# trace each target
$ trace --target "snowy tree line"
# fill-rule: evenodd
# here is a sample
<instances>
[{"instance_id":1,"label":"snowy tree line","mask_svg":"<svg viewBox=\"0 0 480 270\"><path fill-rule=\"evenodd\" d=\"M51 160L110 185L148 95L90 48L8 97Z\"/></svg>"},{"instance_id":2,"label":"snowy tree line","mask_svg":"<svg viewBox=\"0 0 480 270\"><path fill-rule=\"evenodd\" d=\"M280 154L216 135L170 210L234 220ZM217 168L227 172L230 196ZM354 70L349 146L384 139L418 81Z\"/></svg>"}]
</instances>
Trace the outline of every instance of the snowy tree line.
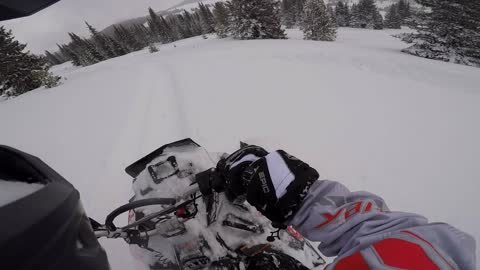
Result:
<instances>
[{"instance_id":1,"label":"snowy tree line","mask_svg":"<svg viewBox=\"0 0 480 270\"><path fill-rule=\"evenodd\" d=\"M341 27L346 27L363 28L374 29L393 28L400 29L400 26L406 24L407 20L411 15L411 10L410 3L406 0L400 0L396 3L390 6L384 19L380 13L373 0L361 0L356 4L354 4L350 7L342 1L337 1L335 8L335 14L337 25Z\"/></svg>"},{"instance_id":2,"label":"snowy tree line","mask_svg":"<svg viewBox=\"0 0 480 270\"><path fill-rule=\"evenodd\" d=\"M219 37L231 36L238 39L285 39L286 36L283 25L289 28L295 26L299 26L304 33L304 39L313 40L333 41L336 37L336 25L333 10L329 10L326 6L323 0L285 0L280 2L275 0L232 0L224 3L220 2L216 3L213 11L216 20L215 29Z\"/></svg>"},{"instance_id":3,"label":"snowy tree line","mask_svg":"<svg viewBox=\"0 0 480 270\"><path fill-rule=\"evenodd\" d=\"M480 67L480 1L476 0L467 1L463 0L415 0L421 5L427 9L414 15L409 26L417 31L416 32L400 36L405 42L413 44L408 48L403 50L404 52L423 57L433 59Z\"/></svg>"},{"instance_id":4,"label":"snowy tree line","mask_svg":"<svg viewBox=\"0 0 480 270\"><path fill-rule=\"evenodd\" d=\"M348 27L372 29L394 28L399 29L403 24L415 29L418 33L401 35L403 40L414 44L404 52L424 57L473 65L478 65L479 53L479 26L480 14L478 1L450 0L415 0L423 9L415 10L411 8L409 0L400 0L388 8L384 19L373 0L360 0L351 6L341 0L332 5L327 5L321 0L231 0L224 2L217 2L211 7L200 3L197 9L190 12L184 11L180 14L165 16L160 16L149 8L148 27L137 25L128 28L120 25L115 26L114 36L107 36L98 32L91 26L87 24L92 36L87 39L81 38L73 33L69 34L72 41L68 44L59 46L60 52L54 53L46 52L46 56L53 65L70 59L76 65L84 66L148 47L151 53L158 51L153 43L167 43L194 36L215 33L221 38L229 36L238 39L286 39L284 28L299 27L304 33L304 39L331 41L336 40L336 27Z\"/></svg>"},{"instance_id":5,"label":"snowy tree line","mask_svg":"<svg viewBox=\"0 0 480 270\"><path fill-rule=\"evenodd\" d=\"M88 66L110 58L123 55L149 47L150 52L159 51L153 43L168 43L195 36L217 33L219 37L231 36L238 39L282 39L286 37L282 24L282 13L279 3L274 0L232 0L227 2L218 2L214 4L212 10L209 6L199 3L199 7L191 12L185 10L179 14L160 16L150 8L147 23L148 27L144 25L135 25L131 27L126 27L122 25L114 25L114 35L106 35L99 32L87 22L85 23L90 33L90 38L83 38L74 33L68 33L71 40L68 44L58 45L59 51L53 53L46 51L45 56L52 65L70 61L77 66ZM333 12L327 13L327 9L322 0L305 0L311 3L307 6L303 1L297 8L301 11L296 18L300 20L299 25L305 25L306 32L306 39L327 40L335 40L335 26ZM304 7L309 10L310 20L303 20ZM325 33L325 38L312 29L324 27L320 32ZM319 17L318 21L312 22L312 17ZM315 27L307 26L308 23L317 25Z\"/></svg>"},{"instance_id":6,"label":"snowy tree line","mask_svg":"<svg viewBox=\"0 0 480 270\"><path fill-rule=\"evenodd\" d=\"M151 53L158 51L153 43L168 43L194 36L210 34L215 32L221 38L229 36L238 39L282 39L286 38L283 25L287 28L299 27L303 30L305 39L329 41L335 40L337 26L346 26L362 28L381 29L385 26L383 20L373 0L361 0L351 7L339 1L335 7L328 6L321 0L231 0L224 2L218 2L213 5L213 9L201 3L196 9L191 12L185 10L180 14L161 16L149 8L148 26L138 25L127 27L120 25L114 25L114 34L110 36L100 33L93 27L86 23L91 35L90 38L82 38L74 33L68 33L71 39L70 43L58 46L60 51L55 53L45 52L47 59L53 64L58 64L70 60L77 66L87 66L110 58L119 56L148 47ZM404 10L400 7L410 7L404 0L400 0L398 10ZM389 21L387 26L394 25Z\"/></svg>"},{"instance_id":7,"label":"snowy tree line","mask_svg":"<svg viewBox=\"0 0 480 270\"><path fill-rule=\"evenodd\" d=\"M149 10L148 27L141 24L134 25L130 27L126 27L122 25L113 25L114 32L113 35L106 35L97 31L94 27L87 22L85 22L90 34L90 38L83 38L74 33L68 33L71 40L68 44L58 45L59 52L53 53L46 51L46 58L53 64L58 64L67 61L72 61L73 65L78 66L87 66L115 57L120 56L149 47L150 52L156 52L158 50L153 43L167 43L190 37L212 33L214 32L214 17L212 11L206 6L200 3L198 8L192 12L184 11L180 14L172 15L165 17L157 15L151 8Z\"/></svg>"},{"instance_id":8,"label":"snowy tree line","mask_svg":"<svg viewBox=\"0 0 480 270\"><path fill-rule=\"evenodd\" d=\"M25 50L26 44L23 44L15 40L11 30L6 30L2 25L0 28L0 96L16 96L42 86L49 88L56 86L59 82L61 78L48 72L49 66L45 58L42 56L35 55Z\"/></svg>"}]
</instances>

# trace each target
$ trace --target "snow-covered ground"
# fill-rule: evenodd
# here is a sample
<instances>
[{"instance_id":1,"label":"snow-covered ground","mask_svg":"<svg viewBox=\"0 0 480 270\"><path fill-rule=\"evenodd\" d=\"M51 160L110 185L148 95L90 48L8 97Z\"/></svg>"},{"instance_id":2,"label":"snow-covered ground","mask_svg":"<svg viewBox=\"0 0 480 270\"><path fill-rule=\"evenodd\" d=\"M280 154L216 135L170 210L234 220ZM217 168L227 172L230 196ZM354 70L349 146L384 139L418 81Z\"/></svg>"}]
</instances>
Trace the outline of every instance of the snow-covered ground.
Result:
<instances>
[{"instance_id":1,"label":"snow-covered ground","mask_svg":"<svg viewBox=\"0 0 480 270\"><path fill-rule=\"evenodd\" d=\"M446 221L472 234L480 241L479 189L480 131L480 69L414 57L400 52L406 45L389 35L399 31L377 31L340 28L338 40L332 43L303 41L298 31L290 31L288 40L243 41L194 38L160 46L160 52L151 54L146 50L113 59L85 68L73 68L66 65L54 67L66 79L62 85L53 89L38 89L14 99L0 102L0 143L13 146L41 157L80 189L86 211L95 219L102 220L114 208L126 202L131 194L131 179L122 171L126 166L160 145L186 137L191 137L211 151L234 151L240 139L264 145L270 149L282 148L307 161L321 173L322 177L339 180L354 190L367 190L385 197L391 209L416 212L425 215L432 221ZM120 240L102 241L107 248L113 269L131 269L132 262L126 245Z\"/></svg>"}]
</instances>

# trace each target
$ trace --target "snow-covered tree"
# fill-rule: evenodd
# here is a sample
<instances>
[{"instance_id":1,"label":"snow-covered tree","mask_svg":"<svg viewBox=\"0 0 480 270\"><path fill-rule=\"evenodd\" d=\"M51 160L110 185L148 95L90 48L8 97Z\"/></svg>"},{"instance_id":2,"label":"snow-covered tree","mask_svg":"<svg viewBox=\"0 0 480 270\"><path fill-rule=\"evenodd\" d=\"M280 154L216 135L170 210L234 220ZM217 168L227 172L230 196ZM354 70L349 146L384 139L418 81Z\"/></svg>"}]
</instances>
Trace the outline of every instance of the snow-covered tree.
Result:
<instances>
[{"instance_id":1,"label":"snow-covered tree","mask_svg":"<svg viewBox=\"0 0 480 270\"><path fill-rule=\"evenodd\" d=\"M480 66L480 3L477 1L455 0L416 0L420 4L428 9L420 13L415 17L413 26L416 32L404 36L403 40L414 44L403 51L423 57L477 66Z\"/></svg>"},{"instance_id":2,"label":"snow-covered tree","mask_svg":"<svg viewBox=\"0 0 480 270\"><path fill-rule=\"evenodd\" d=\"M24 51L26 44L22 44L16 41L11 30L6 30L2 25L0 28L0 95L6 94L14 96L19 95L44 85L44 82L51 77L53 79L58 78L57 83L60 78L52 75L48 71L48 65L46 61L43 57L32 54L28 51Z\"/></svg>"},{"instance_id":3,"label":"snow-covered tree","mask_svg":"<svg viewBox=\"0 0 480 270\"><path fill-rule=\"evenodd\" d=\"M223 38L227 36L228 35L229 23L229 13L228 9L223 2L216 2L213 9L214 18L215 24L214 28L216 33L218 37Z\"/></svg>"},{"instance_id":4,"label":"snow-covered tree","mask_svg":"<svg viewBox=\"0 0 480 270\"><path fill-rule=\"evenodd\" d=\"M388 10L386 14L384 24L386 28L399 29L401 28L402 19L399 14L398 12L398 8L397 4L392 4Z\"/></svg>"},{"instance_id":5,"label":"snow-covered tree","mask_svg":"<svg viewBox=\"0 0 480 270\"><path fill-rule=\"evenodd\" d=\"M227 4L230 10L231 18L230 26L233 37L239 39L282 39L286 38L284 31L281 27L279 3L275 0L232 0Z\"/></svg>"},{"instance_id":6,"label":"snow-covered tree","mask_svg":"<svg viewBox=\"0 0 480 270\"><path fill-rule=\"evenodd\" d=\"M336 23L328 11L323 1L324 0L306 0L304 8L304 13L301 27L304 33L304 39L311 40L334 41L336 37Z\"/></svg>"},{"instance_id":7,"label":"snow-covered tree","mask_svg":"<svg viewBox=\"0 0 480 270\"><path fill-rule=\"evenodd\" d=\"M336 20L338 26L341 27L349 26L350 24L350 13L348 5L343 3L344 2L341 1L337 2L335 10Z\"/></svg>"}]
</instances>

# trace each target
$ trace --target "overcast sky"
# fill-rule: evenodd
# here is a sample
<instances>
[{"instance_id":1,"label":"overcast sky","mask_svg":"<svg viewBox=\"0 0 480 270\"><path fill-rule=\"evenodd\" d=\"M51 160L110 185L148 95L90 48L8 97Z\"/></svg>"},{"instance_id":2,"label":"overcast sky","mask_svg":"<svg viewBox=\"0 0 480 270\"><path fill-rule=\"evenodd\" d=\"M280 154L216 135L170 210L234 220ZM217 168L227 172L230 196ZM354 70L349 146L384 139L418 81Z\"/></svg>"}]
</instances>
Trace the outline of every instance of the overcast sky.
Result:
<instances>
[{"instance_id":1,"label":"overcast sky","mask_svg":"<svg viewBox=\"0 0 480 270\"><path fill-rule=\"evenodd\" d=\"M56 50L56 43L64 43L68 41L68 37L67 32L74 32L80 34L87 35L87 30L83 21L87 21L99 30L113 23L126 19L147 15L149 6L156 10L161 10L166 9L178 3L182 2L182 0L59 0L61 1L29 17L8 21L0 22L0 24L12 30L17 39L22 42L28 44L28 49L36 53L42 53L46 50Z\"/></svg>"}]
</instances>

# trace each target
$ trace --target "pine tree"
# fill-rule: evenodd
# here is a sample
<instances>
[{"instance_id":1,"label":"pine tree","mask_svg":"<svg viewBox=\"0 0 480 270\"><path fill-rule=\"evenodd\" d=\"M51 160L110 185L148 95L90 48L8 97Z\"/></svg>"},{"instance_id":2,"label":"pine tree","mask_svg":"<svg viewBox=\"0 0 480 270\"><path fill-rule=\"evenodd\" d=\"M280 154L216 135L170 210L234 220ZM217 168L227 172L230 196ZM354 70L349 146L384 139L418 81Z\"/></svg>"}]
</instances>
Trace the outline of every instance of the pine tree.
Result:
<instances>
[{"instance_id":1,"label":"pine tree","mask_svg":"<svg viewBox=\"0 0 480 270\"><path fill-rule=\"evenodd\" d=\"M144 48L143 44L141 43L133 33L133 32L121 25L114 25L114 32L116 40L125 48L127 52L131 52L140 50Z\"/></svg>"},{"instance_id":2,"label":"pine tree","mask_svg":"<svg viewBox=\"0 0 480 270\"><path fill-rule=\"evenodd\" d=\"M297 25L301 26L303 18L304 12L304 8L306 0L294 0L296 3L296 9L295 7L296 13L296 19L295 17L296 23Z\"/></svg>"},{"instance_id":3,"label":"pine tree","mask_svg":"<svg viewBox=\"0 0 480 270\"><path fill-rule=\"evenodd\" d=\"M57 65L63 63L56 55L51 53L47 50L45 52L45 58L53 67L53 65Z\"/></svg>"},{"instance_id":4,"label":"pine tree","mask_svg":"<svg viewBox=\"0 0 480 270\"><path fill-rule=\"evenodd\" d=\"M79 56L70 49L68 45L61 45L57 44L58 48L59 48L60 52L68 58L68 60L71 60L73 65L76 66L82 66L82 64L80 62Z\"/></svg>"},{"instance_id":5,"label":"pine tree","mask_svg":"<svg viewBox=\"0 0 480 270\"><path fill-rule=\"evenodd\" d=\"M107 37L109 41L110 47L111 45L111 50L113 51L116 56L121 56L127 54L128 52L121 44L121 43L116 40L117 39L111 37Z\"/></svg>"},{"instance_id":6,"label":"pine tree","mask_svg":"<svg viewBox=\"0 0 480 270\"><path fill-rule=\"evenodd\" d=\"M170 24L175 25L179 39L184 39L192 37L195 35L193 31L195 31L194 26L193 28L190 19L190 17L185 15L190 13L186 12L188 13L180 14L175 17L175 20L171 21L172 23Z\"/></svg>"},{"instance_id":7,"label":"pine tree","mask_svg":"<svg viewBox=\"0 0 480 270\"><path fill-rule=\"evenodd\" d=\"M197 13L199 15L202 32L202 34L207 34L215 32L214 28L215 24L214 17L212 13L209 8L202 3L199 3L199 9Z\"/></svg>"},{"instance_id":8,"label":"pine tree","mask_svg":"<svg viewBox=\"0 0 480 270\"><path fill-rule=\"evenodd\" d=\"M350 12L347 4L345 4L341 1L337 2L335 10L336 20L338 26L341 27L349 26L350 24Z\"/></svg>"},{"instance_id":9,"label":"pine tree","mask_svg":"<svg viewBox=\"0 0 480 270\"><path fill-rule=\"evenodd\" d=\"M123 27L126 34L128 43L133 50L136 51L140 50L148 46L148 42L145 38L141 37L142 33L141 29L138 34L136 31L135 26L134 26L127 28L121 26L122 29Z\"/></svg>"},{"instance_id":10,"label":"pine tree","mask_svg":"<svg viewBox=\"0 0 480 270\"><path fill-rule=\"evenodd\" d=\"M59 63L64 63L70 60L62 51L59 50L53 53L53 55L61 62Z\"/></svg>"},{"instance_id":11,"label":"pine tree","mask_svg":"<svg viewBox=\"0 0 480 270\"><path fill-rule=\"evenodd\" d=\"M203 35L203 32L201 24L201 19L198 12L193 13L193 14L186 11L184 11L185 15L185 17L192 32L193 36Z\"/></svg>"},{"instance_id":12,"label":"pine tree","mask_svg":"<svg viewBox=\"0 0 480 270\"><path fill-rule=\"evenodd\" d=\"M401 24L402 20L398 12L398 8L397 4L392 4L388 10L385 17L385 21L384 23L386 28L399 29L401 28Z\"/></svg>"},{"instance_id":13,"label":"pine tree","mask_svg":"<svg viewBox=\"0 0 480 270\"><path fill-rule=\"evenodd\" d=\"M85 23L91 34L91 38L93 42L93 44L96 48L96 52L97 51L102 55L103 59L107 59L112 58L117 56L112 50L111 46L107 37L102 34L101 34L92 26L87 22L85 20Z\"/></svg>"},{"instance_id":14,"label":"pine tree","mask_svg":"<svg viewBox=\"0 0 480 270\"><path fill-rule=\"evenodd\" d=\"M282 39L286 38L284 31L281 27L280 16L280 11L278 2L275 0L231 0L228 4L231 15L231 24L230 24L232 32L234 38L241 39Z\"/></svg>"},{"instance_id":15,"label":"pine tree","mask_svg":"<svg viewBox=\"0 0 480 270\"><path fill-rule=\"evenodd\" d=\"M408 42L413 42L414 45L404 50L405 52L428 58L465 64L469 65L480 66L480 3L477 1L453 0L416 0L419 4L429 9L420 13L415 17L413 27L417 32L406 35L403 39Z\"/></svg>"},{"instance_id":16,"label":"pine tree","mask_svg":"<svg viewBox=\"0 0 480 270\"><path fill-rule=\"evenodd\" d=\"M410 3L406 0L400 0L397 5L397 12L400 18L402 23L408 18L411 17L411 10Z\"/></svg>"},{"instance_id":17,"label":"pine tree","mask_svg":"<svg viewBox=\"0 0 480 270\"><path fill-rule=\"evenodd\" d=\"M213 12L215 24L214 28L216 33L218 37L223 38L227 36L228 34L229 24L228 19L229 21L229 13L227 8L223 2L216 2L214 5Z\"/></svg>"},{"instance_id":18,"label":"pine tree","mask_svg":"<svg viewBox=\"0 0 480 270\"><path fill-rule=\"evenodd\" d=\"M170 42L165 31L165 29L163 23L162 18L155 13L152 8L149 8L149 16L148 23L150 32L153 39L152 42L161 42L165 43Z\"/></svg>"},{"instance_id":19,"label":"pine tree","mask_svg":"<svg viewBox=\"0 0 480 270\"><path fill-rule=\"evenodd\" d=\"M298 12L297 11L297 4L296 0L282 0L281 3L281 12L282 22L287 28L291 28L296 25L297 19L296 17Z\"/></svg>"},{"instance_id":20,"label":"pine tree","mask_svg":"<svg viewBox=\"0 0 480 270\"><path fill-rule=\"evenodd\" d=\"M384 25L383 18L378 9L375 9L374 13L373 14L373 29L380 30L384 28Z\"/></svg>"},{"instance_id":21,"label":"pine tree","mask_svg":"<svg viewBox=\"0 0 480 270\"><path fill-rule=\"evenodd\" d=\"M78 55L80 64L83 66L91 65L99 62L105 60L105 59L100 53L97 49L94 44L87 40L81 38L77 35L73 33L68 33L72 41L71 44L70 49L73 50L76 55Z\"/></svg>"},{"instance_id":22,"label":"pine tree","mask_svg":"<svg viewBox=\"0 0 480 270\"><path fill-rule=\"evenodd\" d=\"M133 35L135 38L135 39L141 48L147 47L149 44L153 42L153 40L149 32L143 25L136 24L131 27L130 26L130 31Z\"/></svg>"},{"instance_id":23,"label":"pine tree","mask_svg":"<svg viewBox=\"0 0 480 270\"><path fill-rule=\"evenodd\" d=\"M164 30L167 42L173 42L179 39L179 37L175 30L173 29L173 25L169 24L171 23L163 17L161 18L162 22L162 26Z\"/></svg>"},{"instance_id":24,"label":"pine tree","mask_svg":"<svg viewBox=\"0 0 480 270\"><path fill-rule=\"evenodd\" d=\"M337 22L336 14L334 9L331 5L327 5L327 12L330 17L330 18L335 26L338 27Z\"/></svg>"},{"instance_id":25,"label":"pine tree","mask_svg":"<svg viewBox=\"0 0 480 270\"><path fill-rule=\"evenodd\" d=\"M22 44L15 40L11 30L6 30L2 25L0 28L0 95L6 94L16 96L39 87L43 85L46 77L51 75L48 72L48 66L45 58L24 51L26 44Z\"/></svg>"},{"instance_id":26,"label":"pine tree","mask_svg":"<svg viewBox=\"0 0 480 270\"><path fill-rule=\"evenodd\" d=\"M360 0L358 4L352 6L351 19L350 23L352 27L360 28L377 29L383 29L383 19L376 6L373 0Z\"/></svg>"},{"instance_id":27,"label":"pine tree","mask_svg":"<svg viewBox=\"0 0 480 270\"><path fill-rule=\"evenodd\" d=\"M302 29L304 33L304 39L309 40L334 41L336 37L336 24L333 19L330 15L323 1L324 0L306 0L304 8L304 12L302 24Z\"/></svg>"}]
</instances>

